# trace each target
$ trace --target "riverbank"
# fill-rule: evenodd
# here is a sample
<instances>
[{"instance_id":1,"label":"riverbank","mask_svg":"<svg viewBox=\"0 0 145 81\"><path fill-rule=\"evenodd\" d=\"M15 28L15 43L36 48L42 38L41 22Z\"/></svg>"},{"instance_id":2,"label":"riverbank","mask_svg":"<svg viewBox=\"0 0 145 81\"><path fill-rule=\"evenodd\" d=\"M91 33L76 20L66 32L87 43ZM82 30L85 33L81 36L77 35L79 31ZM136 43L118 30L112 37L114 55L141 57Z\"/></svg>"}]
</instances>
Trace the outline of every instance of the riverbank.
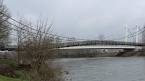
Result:
<instances>
[{"instance_id":1,"label":"riverbank","mask_svg":"<svg viewBox=\"0 0 145 81\"><path fill-rule=\"evenodd\" d=\"M67 50L59 51L59 53L57 55L58 58L78 58L93 57L123 57L138 56L145 56L145 51L139 51L127 50L121 51L119 50L115 51L117 50L113 50L107 51L109 50L105 51L101 51L100 49L100 51L93 49L89 49L91 50Z\"/></svg>"},{"instance_id":2,"label":"riverbank","mask_svg":"<svg viewBox=\"0 0 145 81\"><path fill-rule=\"evenodd\" d=\"M24 81L19 79L13 78L12 78L0 75L0 81Z\"/></svg>"},{"instance_id":3,"label":"riverbank","mask_svg":"<svg viewBox=\"0 0 145 81\"><path fill-rule=\"evenodd\" d=\"M24 76L24 75L21 69L18 69L18 66L15 60L5 59L0 59L0 81L25 81L23 80Z\"/></svg>"}]
</instances>

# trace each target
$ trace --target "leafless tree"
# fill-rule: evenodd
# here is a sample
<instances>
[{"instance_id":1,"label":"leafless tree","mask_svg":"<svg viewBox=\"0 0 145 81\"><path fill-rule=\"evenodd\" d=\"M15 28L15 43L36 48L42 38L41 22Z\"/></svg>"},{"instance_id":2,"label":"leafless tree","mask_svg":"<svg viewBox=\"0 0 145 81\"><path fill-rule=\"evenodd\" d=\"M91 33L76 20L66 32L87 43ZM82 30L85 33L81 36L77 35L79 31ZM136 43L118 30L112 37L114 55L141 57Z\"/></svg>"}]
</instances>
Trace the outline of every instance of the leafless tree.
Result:
<instances>
[{"instance_id":1,"label":"leafless tree","mask_svg":"<svg viewBox=\"0 0 145 81\"><path fill-rule=\"evenodd\" d=\"M19 63L25 65L30 65L30 70L26 72L26 74L29 79L29 81L60 81L62 80L61 75L62 77L61 73L60 68L57 68L53 66L53 60L57 51L57 47L56 43L52 42L54 41L54 37L49 34L48 33L51 27L51 26L48 25L47 22L38 21L36 25L33 25L30 23L27 24L26 21L25 23L27 26L32 27L32 26L35 27L36 30L32 29L34 28L29 28L24 25L20 24L19 25L20 28L18 28L18 48L17 52L18 52ZM24 23L25 22L21 21L21 23Z\"/></svg>"},{"instance_id":2,"label":"leafless tree","mask_svg":"<svg viewBox=\"0 0 145 81\"><path fill-rule=\"evenodd\" d=\"M0 0L0 41L2 46L2 44L5 45L9 42L8 41L9 36L10 28L9 30L10 24L6 21L8 21L10 16L9 12L7 8L3 3L3 0ZM7 16L6 17L6 15L7 15Z\"/></svg>"}]
</instances>

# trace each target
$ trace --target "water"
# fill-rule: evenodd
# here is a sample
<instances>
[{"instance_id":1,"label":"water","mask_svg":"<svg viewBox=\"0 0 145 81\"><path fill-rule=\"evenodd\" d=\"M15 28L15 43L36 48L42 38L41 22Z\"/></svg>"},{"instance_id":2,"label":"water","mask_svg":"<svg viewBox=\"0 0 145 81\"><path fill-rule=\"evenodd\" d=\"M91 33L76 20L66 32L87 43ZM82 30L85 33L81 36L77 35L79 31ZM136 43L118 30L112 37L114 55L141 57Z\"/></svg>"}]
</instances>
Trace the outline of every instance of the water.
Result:
<instances>
[{"instance_id":1,"label":"water","mask_svg":"<svg viewBox=\"0 0 145 81\"><path fill-rule=\"evenodd\" d=\"M100 57L98 58L80 58L62 59L58 59L54 62L57 62L55 63L61 65L65 71L69 71L70 74L72 78L72 81L145 81L145 57Z\"/></svg>"}]
</instances>

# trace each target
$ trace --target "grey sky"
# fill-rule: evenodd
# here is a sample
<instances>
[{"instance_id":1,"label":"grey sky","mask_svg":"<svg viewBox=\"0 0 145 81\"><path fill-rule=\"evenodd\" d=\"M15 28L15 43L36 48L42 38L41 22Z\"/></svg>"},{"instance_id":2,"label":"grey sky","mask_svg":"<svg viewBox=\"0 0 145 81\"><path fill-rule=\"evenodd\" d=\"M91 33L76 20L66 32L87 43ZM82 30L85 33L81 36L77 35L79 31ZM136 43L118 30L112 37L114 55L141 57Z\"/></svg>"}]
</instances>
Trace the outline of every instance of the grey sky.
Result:
<instances>
[{"instance_id":1,"label":"grey sky","mask_svg":"<svg viewBox=\"0 0 145 81\"><path fill-rule=\"evenodd\" d=\"M134 28L136 24L143 26L145 23L145 0L5 0L5 4L7 5L10 10L13 17L22 16L23 16L31 20L35 20L39 18L40 17L46 18L47 17L50 21L52 20L54 21L53 32L59 34L59 35L75 37L80 38L84 38L97 39L98 35L103 33L106 37L115 38L119 36L123 36L125 31L124 27L127 23L130 29Z\"/></svg>"}]
</instances>

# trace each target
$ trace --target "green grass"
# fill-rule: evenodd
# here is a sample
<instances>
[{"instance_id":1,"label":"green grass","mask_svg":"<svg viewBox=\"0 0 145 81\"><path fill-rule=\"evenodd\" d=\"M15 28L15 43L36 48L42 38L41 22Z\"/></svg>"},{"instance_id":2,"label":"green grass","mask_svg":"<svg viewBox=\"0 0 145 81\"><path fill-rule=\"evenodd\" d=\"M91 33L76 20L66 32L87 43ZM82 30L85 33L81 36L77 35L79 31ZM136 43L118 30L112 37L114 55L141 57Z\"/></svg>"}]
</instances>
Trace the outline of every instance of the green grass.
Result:
<instances>
[{"instance_id":1,"label":"green grass","mask_svg":"<svg viewBox=\"0 0 145 81\"><path fill-rule=\"evenodd\" d=\"M0 81L24 81L22 80L17 79L4 76L0 75Z\"/></svg>"},{"instance_id":2,"label":"green grass","mask_svg":"<svg viewBox=\"0 0 145 81\"><path fill-rule=\"evenodd\" d=\"M0 59L0 64L4 64L8 65L13 68L16 74L16 78L12 78L5 76L0 75L0 81L20 81L24 81L25 77L24 78L24 74L22 70L16 70L17 68L17 62L13 60L7 59ZM22 79L23 80L21 80L21 79Z\"/></svg>"},{"instance_id":3,"label":"green grass","mask_svg":"<svg viewBox=\"0 0 145 81\"><path fill-rule=\"evenodd\" d=\"M17 65L16 61L12 60L4 59L0 59L0 64L6 64L11 66L12 68L16 68L17 66Z\"/></svg>"}]
</instances>

